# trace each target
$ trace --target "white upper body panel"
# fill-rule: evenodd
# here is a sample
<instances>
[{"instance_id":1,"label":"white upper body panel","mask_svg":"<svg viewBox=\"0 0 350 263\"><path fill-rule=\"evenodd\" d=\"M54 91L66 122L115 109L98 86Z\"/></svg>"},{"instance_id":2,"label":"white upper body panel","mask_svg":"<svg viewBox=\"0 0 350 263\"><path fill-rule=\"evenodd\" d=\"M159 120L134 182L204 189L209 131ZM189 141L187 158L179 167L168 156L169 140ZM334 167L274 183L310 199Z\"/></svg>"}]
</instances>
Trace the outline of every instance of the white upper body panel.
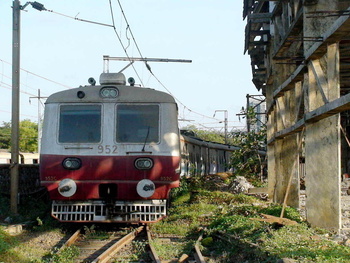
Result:
<instances>
[{"instance_id":1,"label":"white upper body panel","mask_svg":"<svg viewBox=\"0 0 350 263\"><path fill-rule=\"evenodd\" d=\"M177 106L172 96L168 94L150 89L127 86L118 86L108 85L108 87L117 89L118 96L111 98L101 98L100 91L106 86L86 86L81 88L64 91L53 94L46 100L41 149L41 154L62 155L141 155L146 154L166 156L179 156L179 138L177 118ZM69 127L64 134L59 126L67 119L69 120L69 111L74 111L74 108L84 108L87 105L99 110L100 117L97 121L92 117L86 121L80 121L78 115L74 116L80 124L84 122L86 129L97 130L97 137L88 142L83 140L80 142L70 141L69 137L79 136L79 135L69 134ZM124 131L126 135L138 135L139 139L121 139L120 132L121 134L121 126L128 130ZM145 122L142 129L139 127L133 128L132 121L136 122L134 117L140 121ZM149 108L153 109L156 113L150 111L154 120L147 120L148 113L143 111ZM140 116L130 114L129 108L139 110ZM68 114L62 118L62 112L66 107ZM121 117L117 114L121 112L129 112ZM131 116L129 121L127 114ZM81 131L86 131L80 127ZM97 125L101 127L92 127ZM88 115L84 115L86 119ZM157 122L154 118L158 118Z\"/></svg>"}]
</instances>

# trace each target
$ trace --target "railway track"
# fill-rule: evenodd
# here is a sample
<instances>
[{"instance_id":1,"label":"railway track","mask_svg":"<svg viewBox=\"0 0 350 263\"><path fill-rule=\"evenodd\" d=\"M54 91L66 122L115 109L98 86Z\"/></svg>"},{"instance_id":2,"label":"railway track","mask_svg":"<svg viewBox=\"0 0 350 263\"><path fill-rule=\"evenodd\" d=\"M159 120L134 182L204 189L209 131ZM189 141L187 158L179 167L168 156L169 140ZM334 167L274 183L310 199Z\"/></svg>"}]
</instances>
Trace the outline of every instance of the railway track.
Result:
<instances>
[{"instance_id":1,"label":"railway track","mask_svg":"<svg viewBox=\"0 0 350 263\"><path fill-rule=\"evenodd\" d=\"M201 253L198 245L201 237L198 240L193 248L193 254L189 255L185 254L178 258L169 260L161 260L152 244L152 236L147 226L141 226L137 228L132 228L100 230L97 231L91 228L78 229L75 233L71 235L57 253L59 253L68 246L75 246L79 251L79 255L74 262L79 263L95 263L118 262L141 262L146 263L150 262L161 263L173 263L177 262L190 263L206 263Z\"/></svg>"}]
</instances>

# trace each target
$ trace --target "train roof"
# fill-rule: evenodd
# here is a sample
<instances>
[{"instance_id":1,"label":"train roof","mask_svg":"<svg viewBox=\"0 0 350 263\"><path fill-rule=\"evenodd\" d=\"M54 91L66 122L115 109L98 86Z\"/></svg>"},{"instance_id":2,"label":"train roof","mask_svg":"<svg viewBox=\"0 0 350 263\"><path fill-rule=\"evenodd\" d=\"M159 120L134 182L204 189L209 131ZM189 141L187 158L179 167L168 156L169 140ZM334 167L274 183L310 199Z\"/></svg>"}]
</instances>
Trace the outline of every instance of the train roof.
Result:
<instances>
[{"instance_id":1,"label":"train roof","mask_svg":"<svg viewBox=\"0 0 350 263\"><path fill-rule=\"evenodd\" d=\"M151 102L168 103L176 103L174 99L170 94L152 89L148 88L144 88L132 86L120 85L108 84L106 85L86 86L82 86L78 88L63 91L55 93L48 97L46 104L66 102L69 103L106 102L114 103L119 102L128 102L147 103ZM101 98L100 91L105 88L109 88L117 89L118 95L113 98Z\"/></svg>"},{"instance_id":2,"label":"train roof","mask_svg":"<svg viewBox=\"0 0 350 263\"><path fill-rule=\"evenodd\" d=\"M205 141L197 137L190 136L183 133L181 133L181 137L183 140L196 145L209 147L215 149L220 149L230 151L238 150L240 148L236 146L223 144L215 142L207 141Z\"/></svg>"},{"instance_id":3,"label":"train roof","mask_svg":"<svg viewBox=\"0 0 350 263\"><path fill-rule=\"evenodd\" d=\"M181 130L181 139L188 142L196 145L209 147L215 149L219 149L223 150L232 151L240 149L240 147L239 146L231 145L224 144L215 142L207 141L201 139L197 137L193 131L185 130ZM259 154L263 156L267 155L266 154L266 151L262 150L258 150Z\"/></svg>"}]
</instances>

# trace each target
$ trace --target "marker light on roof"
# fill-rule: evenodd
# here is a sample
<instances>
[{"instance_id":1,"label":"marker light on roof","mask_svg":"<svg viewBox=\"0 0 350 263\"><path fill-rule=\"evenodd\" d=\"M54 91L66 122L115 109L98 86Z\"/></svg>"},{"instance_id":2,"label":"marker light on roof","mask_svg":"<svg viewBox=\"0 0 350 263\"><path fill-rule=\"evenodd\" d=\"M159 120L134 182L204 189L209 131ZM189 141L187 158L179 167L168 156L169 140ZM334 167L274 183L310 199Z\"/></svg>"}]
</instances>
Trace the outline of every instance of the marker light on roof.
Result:
<instances>
[{"instance_id":1,"label":"marker light on roof","mask_svg":"<svg viewBox=\"0 0 350 263\"><path fill-rule=\"evenodd\" d=\"M100 90L100 94L102 98L116 98L119 94L118 89L114 87L105 87Z\"/></svg>"}]
</instances>

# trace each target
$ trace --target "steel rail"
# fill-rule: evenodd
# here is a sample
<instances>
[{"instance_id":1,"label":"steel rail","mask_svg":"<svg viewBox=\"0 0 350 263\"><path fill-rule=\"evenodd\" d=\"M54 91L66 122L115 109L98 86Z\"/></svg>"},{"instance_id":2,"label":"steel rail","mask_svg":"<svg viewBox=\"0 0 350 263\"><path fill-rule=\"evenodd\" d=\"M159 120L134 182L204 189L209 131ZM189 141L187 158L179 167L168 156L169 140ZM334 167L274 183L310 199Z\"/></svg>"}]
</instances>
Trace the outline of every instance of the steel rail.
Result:
<instances>
[{"instance_id":1,"label":"steel rail","mask_svg":"<svg viewBox=\"0 0 350 263\"><path fill-rule=\"evenodd\" d=\"M195 250L194 257L197 263L204 263L206 262L203 256L199 247L199 244L203 237L201 234L200 236L196 242L194 248Z\"/></svg>"},{"instance_id":2,"label":"steel rail","mask_svg":"<svg viewBox=\"0 0 350 263\"><path fill-rule=\"evenodd\" d=\"M158 254L157 254L155 249L153 245L151 244L152 238L150 233L149 228L150 227L146 226L146 230L148 242L149 249L150 249L149 253L153 261L153 262L160 263L161 263L161 260L159 258Z\"/></svg>"},{"instance_id":3,"label":"steel rail","mask_svg":"<svg viewBox=\"0 0 350 263\"><path fill-rule=\"evenodd\" d=\"M72 235L71 236L60 248L57 252L57 253L61 252L64 248L68 247L75 243L75 242L78 238L81 232L81 228L80 228Z\"/></svg>"},{"instance_id":4,"label":"steel rail","mask_svg":"<svg viewBox=\"0 0 350 263\"><path fill-rule=\"evenodd\" d=\"M90 263L104 263L109 261L113 256L115 254L124 246L130 243L134 240L137 235L142 231L144 227L142 226L141 226L119 240L114 244L106 250L99 256L93 261Z\"/></svg>"}]
</instances>

